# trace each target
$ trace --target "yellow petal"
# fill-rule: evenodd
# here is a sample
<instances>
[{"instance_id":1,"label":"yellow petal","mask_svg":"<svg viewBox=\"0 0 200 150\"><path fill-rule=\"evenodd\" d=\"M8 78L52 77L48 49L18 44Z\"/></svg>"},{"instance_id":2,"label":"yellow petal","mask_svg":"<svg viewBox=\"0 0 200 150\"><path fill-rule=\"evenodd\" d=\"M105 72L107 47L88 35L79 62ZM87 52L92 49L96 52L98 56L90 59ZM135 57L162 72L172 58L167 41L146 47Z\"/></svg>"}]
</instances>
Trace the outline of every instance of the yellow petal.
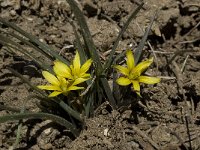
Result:
<instances>
[{"instance_id":1,"label":"yellow petal","mask_svg":"<svg viewBox=\"0 0 200 150\"><path fill-rule=\"evenodd\" d=\"M133 89L136 93L140 95L139 92L140 94L140 86L138 81L136 80L132 80L133 88Z\"/></svg>"},{"instance_id":2,"label":"yellow petal","mask_svg":"<svg viewBox=\"0 0 200 150\"><path fill-rule=\"evenodd\" d=\"M87 80L89 79L83 78L77 78L72 84L72 85L76 85L86 81Z\"/></svg>"},{"instance_id":3,"label":"yellow petal","mask_svg":"<svg viewBox=\"0 0 200 150\"><path fill-rule=\"evenodd\" d=\"M134 67L134 58L133 54L131 50L128 50L126 53L127 60L126 63L127 61L127 66L129 70L132 70Z\"/></svg>"},{"instance_id":4,"label":"yellow petal","mask_svg":"<svg viewBox=\"0 0 200 150\"><path fill-rule=\"evenodd\" d=\"M83 74L86 73L89 69L92 63L92 59L90 59L86 61L82 66L80 71L82 75Z\"/></svg>"},{"instance_id":5,"label":"yellow petal","mask_svg":"<svg viewBox=\"0 0 200 150\"><path fill-rule=\"evenodd\" d=\"M160 78L155 77L141 76L138 78L139 82L147 84L155 84L160 82Z\"/></svg>"},{"instance_id":6,"label":"yellow petal","mask_svg":"<svg viewBox=\"0 0 200 150\"><path fill-rule=\"evenodd\" d=\"M89 78L91 77L89 73L84 73L86 74L81 75L81 78L91 79Z\"/></svg>"},{"instance_id":7,"label":"yellow petal","mask_svg":"<svg viewBox=\"0 0 200 150\"><path fill-rule=\"evenodd\" d=\"M132 71L132 73L137 74L139 77L141 74L142 73L152 64L153 60L153 58L152 58L150 59L149 59L145 61L139 63Z\"/></svg>"},{"instance_id":8,"label":"yellow petal","mask_svg":"<svg viewBox=\"0 0 200 150\"><path fill-rule=\"evenodd\" d=\"M118 65L114 66L114 68L115 68L121 73L124 75L128 76L129 72L128 68Z\"/></svg>"},{"instance_id":9,"label":"yellow petal","mask_svg":"<svg viewBox=\"0 0 200 150\"><path fill-rule=\"evenodd\" d=\"M75 57L73 61L73 65L74 73L75 75L79 75L80 73L80 65L81 67L80 61L80 57L78 51L76 51L76 53Z\"/></svg>"},{"instance_id":10,"label":"yellow petal","mask_svg":"<svg viewBox=\"0 0 200 150\"><path fill-rule=\"evenodd\" d=\"M56 74L57 75L70 79L72 79L73 78L71 74L71 70L70 67L69 67L65 64L59 61L55 61L54 64L53 69Z\"/></svg>"},{"instance_id":11,"label":"yellow petal","mask_svg":"<svg viewBox=\"0 0 200 150\"><path fill-rule=\"evenodd\" d=\"M49 95L47 96L50 97L54 97L62 93L63 92L55 91L53 92Z\"/></svg>"},{"instance_id":12,"label":"yellow petal","mask_svg":"<svg viewBox=\"0 0 200 150\"><path fill-rule=\"evenodd\" d=\"M74 69L73 65L70 65L70 69L71 69L72 76L74 76Z\"/></svg>"},{"instance_id":13,"label":"yellow petal","mask_svg":"<svg viewBox=\"0 0 200 150\"><path fill-rule=\"evenodd\" d=\"M65 78L61 76L57 76L58 79L60 83L60 85L68 84L66 79Z\"/></svg>"},{"instance_id":14,"label":"yellow petal","mask_svg":"<svg viewBox=\"0 0 200 150\"><path fill-rule=\"evenodd\" d=\"M68 91L75 90L77 90L84 89L84 87L72 86L71 85L68 89Z\"/></svg>"},{"instance_id":15,"label":"yellow petal","mask_svg":"<svg viewBox=\"0 0 200 150\"><path fill-rule=\"evenodd\" d=\"M52 90L61 91L60 87L51 85L46 85L42 86L43 85L39 86L36 86L40 89L45 90Z\"/></svg>"},{"instance_id":16,"label":"yellow petal","mask_svg":"<svg viewBox=\"0 0 200 150\"><path fill-rule=\"evenodd\" d=\"M58 80L55 76L50 73L46 71L42 71L42 74L47 81L53 85L55 85L59 86L59 84L60 84Z\"/></svg>"},{"instance_id":17,"label":"yellow petal","mask_svg":"<svg viewBox=\"0 0 200 150\"><path fill-rule=\"evenodd\" d=\"M119 85L124 86L126 86L130 84L131 82L128 78L122 77L118 78L116 81Z\"/></svg>"}]
</instances>

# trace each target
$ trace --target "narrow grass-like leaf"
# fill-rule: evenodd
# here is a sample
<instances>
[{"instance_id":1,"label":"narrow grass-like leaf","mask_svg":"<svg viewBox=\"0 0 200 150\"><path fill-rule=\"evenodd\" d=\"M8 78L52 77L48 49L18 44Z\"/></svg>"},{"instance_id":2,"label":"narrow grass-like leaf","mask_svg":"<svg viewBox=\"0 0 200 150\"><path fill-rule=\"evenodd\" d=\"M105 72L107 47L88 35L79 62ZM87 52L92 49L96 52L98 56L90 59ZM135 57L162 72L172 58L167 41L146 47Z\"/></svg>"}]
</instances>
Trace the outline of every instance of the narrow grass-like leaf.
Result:
<instances>
[{"instance_id":1,"label":"narrow grass-like leaf","mask_svg":"<svg viewBox=\"0 0 200 150\"><path fill-rule=\"evenodd\" d=\"M0 111L5 110L15 112L20 112L20 109L16 108L8 107L10 106L5 106L1 104L0 105Z\"/></svg>"},{"instance_id":2,"label":"narrow grass-like leaf","mask_svg":"<svg viewBox=\"0 0 200 150\"><path fill-rule=\"evenodd\" d=\"M157 12L158 11L156 11L151 20L150 24L146 30L139 44L134 53L135 65L136 65L141 57L142 51L144 47L146 41L149 33L150 31L156 16Z\"/></svg>"},{"instance_id":3,"label":"narrow grass-like leaf","mask_svg":"<svg viewBox=\"0 0 200 150\"><path fill-rule=\"evenodd\" d=\"M79 134L79 133L78 129L74 128L74 126L69 122L63 118L56 115L51 114L47 113L43 113L39 112L41 113L27 113L19 114L21 113L16 114L0 116L0 123L4 123L5 122L18 120L25 119L45 119L54 121L59 124L65 127L71 131L76 138Z\"/></svg>"},{"instance_id":4,"label":"narrow grass-like leaf","mask_svg":"<svg viewBox=\"0 0 200 150\"><path fill-rule=\"evenodd\" d=\"M9 68L9 70L23 81L23 82L28 84L32 89L37 91L38 93L39 94L43 96L44 97L46 97L46 99L50 100L54 100L55 102L59 103L60 106L67 112L72 116L78 120L81 121L83 121L83 119L81 118L79 113L75 111L69 106L60 99L58 98L54 98L52 99L48 98L46 93L45 93L32 84L29 80L24 77L19 73L11 68Z\"/></svg>"},{"instance_id":5,"label":"narrow grass-like leaf","mask_svg":"<svg viewBox=\"0 0 200 150\"><path fill-rule=\"evenodd\" d=\"M23 37L22 37L18 35L13 32L0 31L1 32L5 34L15 38L22 42L23 43L31 47L35 50L36 50L43 55L48 58L52 61L54 60L53 57L44 51L42 50L38 47L33 44L28 40Z\"/></svg>"},{"instance_id":6,"label":"narrow grass-like leaf","mask_svg":"<svg viewBox=\"0 0 200 150\"><path fill-rule=\"evenodd\" d=\"M0 23L4 25L9 27L18 32L22 35L29 39L30 41L36 45L38 45L44 52L48 54L48 53L52 56L61 61L64 63L69 64L69 62L61 56L50 46L40 41L34 36L28 33L21 29L16 25L12 23L7 21L4 19L0 17Z\"/></svg>"},{"instance_id":7,"label":"narrow grass-like leaf","mask_svg":"<svg viewBox=\"0 0 200 150\"><path fill-rule=\"evenodd\" d=\"M95 68L97 78L100 79L100 80L102 83L107 96L111 104L115 108L116 108L115 101L113 96L111 92L111 90L108 84L108 82L106 78L99 78L100 74L102 70L102 66L99 55L95 47L94 43L92 39L92 37L85 19L83 14L77 5L77 3L73 0L66 0L69 4L72 10L73 11L76 18L80 27L81 32L86 46L89 51L90 54L93 60L95 65L96 65L96 70Z\"/></svg>"},{"instance_id":8,"label":"narrow grass-like leaf","mask_svg":"<svg viewBox=\"0 0 200 150\"><path fill-rule=\"evenodd\" d=\"M15 76L19 77L22 81L30 86L30 88L31 88L36 91L39 93L37 94L45 95L45 93L43 92L35 86L26 78L22 75L13 69L11 68L7 68L8 70L12 72Z\"/></svg>"},{"instance_id":9,"label":"narrow grass-like leaf","mask_svg":"<svg viewBox=\"0 0 200 150\"><path fill-rule=\"evenodd\" d=\"M59 99L58 98L58 102L61 107L72 116L76 119L82 122L83 122L83 117L81 117L81 116L78 112L74 110L69 106L61 100Z\"/></svg>"},{"instance_id":10,"label":"narrow grass-like leaf","mask_svg":"<svg viewBox=\"0 0 200 150\"><path fill-rule=\"evenodd\" d=\"M115 71L113 71L113 85L112 83L113 87L113 93L116 100L117 106L119 106L121 98L122 98L120 91L119 85L116 83L117 77L118 79L117 72Z\"/></svg>"},{"instance_id":11,"label":"narrow grass-like leaf","mask_svg":"<svg viewBox=\"0 0 200 150\"><path fill-rule=\"evenodd\" d=\"M42 68L42 69L47 70L51 72L52 72L52 70L50 66L50 65L43 63L39 60L31 53L29 52L25 49L18 43L13 41L10 39L6 37L1 34L0 35L0 43L5 46L10 48L11 49L9 50L14 49L20 52L26 56L27 57L31 59L38 65Z\"/></svg>"},{"instance_id":12,"label":"narrow grass-like leaf","mask_svg":"<svg viewBox=\"0 0 200 150\"><path fill-rule=\"evenodd\" d=\"M104 78L102 78L100 79L103 85L104 89L104 90L106 93L106 94L108 97L110 103L114 110L115 108L116 110L116 102L114 98L111 90L107 80Z\"/></svg>"},{"instance_id":13,"label":"narrow grass-like leaf","mask_svg":"<svg viewBox=\"0 0 200 150\"><path fill-rule=\"evenodd\" d=\"M81 63L83 64L87 59L87 57L85 56L87 56L82 45L81 41L75 26L73 22L71 20L70 24L72 25L76 40L76 46L78 50L80 57Z\"/></svg>"},{"instance_id":14,"label":"narrow grass-like leaf","mask_svg":"<svg viewBox=\"0 0 200 150\"><path fill-rule=\"evenodd\" d=\"M90 94L88 99L89 99L87 103L86 102L85 110L85 114L88 118L93 111L93 109L92 105L94 101L94 92L90 92L92 93Z\"/></svg>"},{"instance_id":15,"label":"narrow grass-like leaf","mask_svg":"<svg viewBox=\"0 0 200 150\"><path fill-rule=\"evenodd\" d=\"M20 142L20 138L22 126L22 121L24 120L19 120L19 122L17 132L16 138L14 144L12 145L12 149L15 149L19 143ZM22 114L26 111L25 110L26 103L28 99L26 99L25 101L24 99L24 103L23 101L22 107L20 111L20 114Z\"/></svg>"},{"instance_id":16,"label":"narrow grass-like leaf","mask_svg":"<svg viewBox=\"0 0 200 150\"><path fill-rule=\"evenodd\" d=\"M100 58L97 51L96 50L94 43L92 39L92 37L85 19L83 14L81 10L79 8L77 4L74 0L66 0L69 4L72 10L73 11L76 18L80 27L81 32L86 46L89 51L90 54L94 62L96 63L97 67L96 72L97 70L96 74L97 72L96 76L99 76L99 74L102 69L102 65L100 59Z\"/></svg>"},{"instance_id":17,"label":"narrow grass-like leaf","mask_svg":"<svg viewBox=\"0 0 200 150\"><path fill-rule=\"evenodd\" d=\"M116 39L112 49L109 56L108 60L107 60L103 69L103 71L105 71L112 65L113 59L114 54L116 49L123 34L126 30L128 27L130 23L136 16L144 4L143 1L131 14L125 23L118 35L117 39Z\"/></svg>"}]
</instances>

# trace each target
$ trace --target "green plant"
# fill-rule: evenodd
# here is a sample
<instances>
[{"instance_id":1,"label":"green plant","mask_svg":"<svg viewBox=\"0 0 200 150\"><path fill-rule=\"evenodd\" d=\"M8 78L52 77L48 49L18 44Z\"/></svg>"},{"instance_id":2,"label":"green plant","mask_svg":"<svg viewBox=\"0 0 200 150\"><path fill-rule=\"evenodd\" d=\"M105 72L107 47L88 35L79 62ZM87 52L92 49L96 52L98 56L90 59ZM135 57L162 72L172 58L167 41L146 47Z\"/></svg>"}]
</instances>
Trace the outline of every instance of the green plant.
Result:
<instances>
[{"instance_id":1,"label":"green plant","mask_svg":"<svg viewBox=\"0 0 200 150\"><path fill-rule=\"evenodd\" d=\"M25 77L14 70L10 68L11 72L22 79L25 82L36 92L36 97L41 100L40 108L47 111L50 110L60 110L55 108L61 108L61 115L59 116L55 114L39 112L36 113L24 111L20 113L13 114L0 117L0 122L3 122L15 120L21 120L29 118L33 118L50 119L64 126L70 130L76 138L80 132L80 128L84 125L84 118L92 116L93 111L104 101L108 100L113 109L117 109L119 103L114 92L111 89L108 83L108 72L113 69L112 67L119 59L124 57L125 52L118 57L115 57L115 51L123 34L132 20L134 19L144 3L142 3L133 12L125 23L116 40L109 57L105 64L102 64L98 53L93 42L90 32L83 14L74 0L67 0L72 9L80 27L81 35L84 40L84 45L80 40L79 34L76 29L72 21L71 23L73 27L76 38L76 47L78 50L71 65L68 60L61 56L50 46L40 41L34 36L22 30L14 24L9 22L2 18L0 18L0 25L11 28L14 32L11 32L0 27L0 43L6 47L11 51L15 52L16 50L35 62L42 70L43 75L50 85L34 85L28 81ZM139 45L135 53L135 61L128 63L131 58L132 61L133 56L127 61L128 67L131 70L130 66L135 67L141 56L144 45L149 31L152 25L155 16L154 16ZM34 54L30 52L22 45L18 43L20 42L38 52L46 59L47 59L54 63L53 67L48 63L43 62L42 59L38 59ZM152 63L152 60L147 60L149 61L148 65L136 72L140 74ZM128 73L124 73L120 66L115 66L119 71L128 76ZM4 109L17 112L15 108L4 107ZM115 90L116 86L114 81L113 86ZM118 83L121 84L120 79L117 79ZM49 90L54 92L49 94ZM85 87L85 91L80 91L84 89ZM157 79L154 83L158 82ZM43 89L47 90L46 93ZM86 72L90 71L90 73Z\"/></svg>"}]
</instances>

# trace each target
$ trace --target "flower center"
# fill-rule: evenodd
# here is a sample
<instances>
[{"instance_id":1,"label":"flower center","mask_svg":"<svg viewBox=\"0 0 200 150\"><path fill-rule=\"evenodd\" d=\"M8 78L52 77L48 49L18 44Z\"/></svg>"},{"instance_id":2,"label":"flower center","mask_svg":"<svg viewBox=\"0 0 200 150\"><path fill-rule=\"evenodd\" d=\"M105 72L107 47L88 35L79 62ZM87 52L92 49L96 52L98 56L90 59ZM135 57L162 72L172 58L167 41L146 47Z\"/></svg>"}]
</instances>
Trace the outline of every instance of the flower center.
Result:
<instances>
[{"instance_id":1,"label":"flower center","mask_svg":"<svg viewBox=\"0 0 200 150\"><path fill-rule=\"evenodd\" d=\"M67 85L61 85L60 87L63 92L67 92L67 88L68 89Z\"/></svg>"},{"instance_id":2,"label":"flower center","mask_svg":"<svg viewBox=\"0 0 200 150\"><path fill-rule=\"evenodd\" d=\"M135 71L131 71L129 74L129 79L133 80L138 78L140 76L139 72Z\"/></svg>"}]
</instances>

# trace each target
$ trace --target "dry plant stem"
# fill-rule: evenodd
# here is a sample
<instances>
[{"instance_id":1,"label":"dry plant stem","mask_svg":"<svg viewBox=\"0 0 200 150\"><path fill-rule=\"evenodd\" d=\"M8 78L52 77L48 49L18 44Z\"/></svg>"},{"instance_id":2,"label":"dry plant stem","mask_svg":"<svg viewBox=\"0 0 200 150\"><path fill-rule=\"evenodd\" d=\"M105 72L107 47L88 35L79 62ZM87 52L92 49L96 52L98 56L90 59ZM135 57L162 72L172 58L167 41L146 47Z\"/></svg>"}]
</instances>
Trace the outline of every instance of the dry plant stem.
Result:
<instances>
[{"instance_id":1,"label":"dry plant stem","mask_svg":"<svg viewBox=\"0 0 200 150\"><path fill-rule=\"evenodd\" d=\"M96 77L97 76L94 76L91 82L87 87L80 95L81 96L83 96L88 93L89 89L91 88L95 81Z\"/></svg>"},{"instance_id":2,"label":"dry plant stem","mask_svg":"<svg viewBox=\"0 0 200 150\"><path fill-rule=\"evenodd\" d=\"M181 73L183 73L188 59L189 57L189 55L187 55L181 68Z\"/></svg>"},{"instance_id":3,"label":"dry plant stem","mask_svg":"<svg viewBox=\"0 0 200 150\"><path fill-rule=\"evenodd\" d=\"M138 128L136 126L132 126L132 128L134 131L135 132L139 135L141 136L151 144L155 149L160 150L160 147L150 138Z\"/></svg>"},{"instance_id":4,"label":"dry plant stem","mask_svg":"<svg viewBox=\"0 0 200 150\"><path fill-rule=\"evenodd\" d=\"M189 32L187 32L183 37L182 35L182 39L183 39L194 31L200 24L200 22L198 22L192 29L191 28Z\"/></svg>"},{"instance_id":5,"label":"dry plant stem","mask_svg":"<svg viewBox=\"0 0 200 150\"><path fill-rule=\"evenodd\" d=\"M178 42L181 44L193 43L199 40L200 40L200 38L196 38L196 39L186 41Z\"/></svg>"},{"instance_id":6,"label":"dry plant stem","mask_svg":"<svg viewBox=\"0 0 200 150\"><path fill-rule=\"evenodd\" d=\"M160 115L161 119L163 117L161 116L165 114L171 116L172 115L176 116L180 116L180 113L175 113L170 111L160 110L158 109L154 110L147 104L149 103L146 103L146 107L141 101L138 101L138 103L144 110L149 112L153 114L157 114ZM184 117L185 115L184 116L183 112L181 116Z\"/></svg>"},{"instance_id":7,"label":"dry plant stem","mask_svg":"<svg viewBox=\"0 0 200 150\"><path fill-rule=\"evenodd\" d=\"M190 150L192 150L192 144L190 132L189 127L189 121L188 120L189 116L186 115L185 117L186 125L187 133L189 141Z\"/></svg>"},{"instance_id":8,"label":"dry plant stem","mask_svg":"<svg viewBox=\"0 0 200 150\"><path fill-rule=\"evenodd\" d=\"M179 88L180 88L179 92L183 95L184 100L186 103L186 97L184 93L183 84L183 79L180 69L175 61L172 62L172 63L174 67L172 68L175 68L171 70L174 72L174 73L177 79L177 83Z\"/></svg>"},{"instance_id":9,"label":"dry plant stem","mask_svg":"<svg viewBox=\"0 0 200 150\"><path fill-rule=\"evenodd\" d=\"M181 44L181 41L185 41L183 40L196 29L200 24L200 22L198 22L193 28L188 31L185 35L181 36L181 37L178 41L172 42L170 44L170 48L172 45Z\"/></svg>"},{"instance_id":10,"label":"dry plant stem","mask_svg":"<svg viewBox=\"0 0 200 150\"><path fill-rule=\"evenodd\" d=\"M177 83L179 87L181 90L181 94L182 94L187 108L185 109L187 109L186 112L182 112L185 114L183 114L185 117L185 122L187 130L188 138L189 136L189 141L190 149L192 150L191 138L190 136L189 125L188 118L192 118L190 116L189 109L190 111L190 107L188 105L186 97L183 89L182 74L179 72L181 72L178 66L174 60L172 63L173 64L175 68L174 72L177 78Z\"/></svg>"},{"instance_id":11,"label":"dry plant stem","mask_svg":"<svg viewBox=\"0 0 200 150\"><path fill-rule=\"evenodd\" d=\"M172 129L166 128L167 132L168 132L176 137L179 141L181 145L183 145L186 150L190 150L188 148L181 137L174 131L170 130Z\"/></svg>"}]
</instances>

